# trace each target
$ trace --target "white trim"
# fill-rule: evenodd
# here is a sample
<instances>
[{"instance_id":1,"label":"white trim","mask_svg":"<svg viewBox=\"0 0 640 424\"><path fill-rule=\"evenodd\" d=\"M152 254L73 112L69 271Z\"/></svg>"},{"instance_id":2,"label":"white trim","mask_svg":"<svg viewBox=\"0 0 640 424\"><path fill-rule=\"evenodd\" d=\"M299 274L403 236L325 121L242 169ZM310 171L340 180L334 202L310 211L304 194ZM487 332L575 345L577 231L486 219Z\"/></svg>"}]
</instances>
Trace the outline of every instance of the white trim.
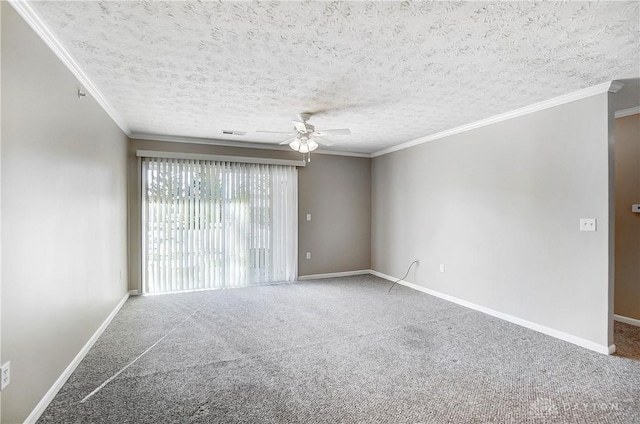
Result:
<instances>
[{"instance_id":1,"label":"white trim","mask_svg":"<svg viewBox=\"0 0 640 424\"><path fill-rule=\"evenodd\" d=\"M295 177L292 182L295 186L295 193L294 212L293 219L295 220L294 233L292 237L294 241L293 252L294 250L293 267L294 265L293 275L297 277L299 270L299 233L300 235L299 226L299 198L300 200L299 191L299 172L297 168L295 168Z\"/></svg>"},{"instance_id":2,"label":"white trim","mask_svg":"<svg viewBox=\"0 0 640 424\"><path fill-rule=\"evenodd\" d=\"M339 151L334 151L323 149L317 149L312 152L312 155L318 155L316 154L325 155L340 156L353 157L368 158L372 158L371 153L361 153L357 152Z\"/></svg>"},{"instance_id":3,"label":"white trim","mask_svg":"<svg viewBox=\"0 0 640 424\"><path fill-rule=\"evenodd\" d=\"M40 417L74 371L87 354L92 347L105 330L129 297L128 291L84 346L59 377L36 406L25 420L24 423L27 424L35 423Z\"/></svg>"},{"instance_id":4,"label":"white trim","mask_svg":"<svg viewBox=\"0 0 640 424\"><path fill-rule=\"evenodd\" d=\"M270 150L285 151L292 151L290 147L271 144L269 143L261 143L242 141L241 140L235 141L224 140L196 137L169 135L142 133L133 132L130 136L131 139L135 139L165 142L172 142L209 145L226 147L245 148ZM359 157L370 158L371 154L367 153L349 152L319 149L312 152L312 155L319 154L342 156Z\"/></svg>"},{"instance_id":5,"label":"white trim","mask_svg":"<svg viewBox=\"0 0 640 424\"><path fill-rule=\"evenodd\" d=\"M154 134L133 132L130 137L132 139L166 142L171 142L195 144L201 144L228 147L247 148L253 148L269 150L292 151L290 147L286 146L275 145L267 143L255 143L245 142L240 140L234 141L185 136Z\"/></svg>"},{"instance_id":6,"label":"white trim","mask_svg":"<svg viewBox=\"0 0 640 424\"><path fill-rule=\"evenodd\" d=\"M618 111L615 112L615 118L621 118L637 114L640 114L640 106L636 106L638 107L634 107Z\"/></svg>"},{"instance_id":7,"label":"white trim","mask_svg":"<svg viewBox=\"0 0 640 424\"><path fill-rule=\"evenodd\" d=\"M640 319L636 319L614 314L614 320L620 322L625 323L631 325L640 327Z\"/></svg>"},{"instance_id":8,"label":"white trim","mask_svg":"<svg viewBox=\"0 0 640 424\"><path fill-rule=\"evenodd\" d=\"M610 86L608 90L605 90L609 92L616 93L624 86L624 83L620 81L616 80L609 82ZM604 86L608 83L603 83L602 86Z\"/></svg>"},{"instance_id":9,"label":"white trim","mask_svg":"<svg viewBox=\"0 0 640 424\"><path fill-rule=\"evenodd\" d=\"M13 7L22 17L34 31L71 72L78 80L80 84L84 87L125 134L129 135L130 131L124 120L89 77L85 73L68 51L30 5L28 1L24 0L8 0ZM68 94L76 96L75 92Z\"/></svg>"},{"instance_id":10,"label":"white trim","mask_svg":"<svg viewBox=\"0 0 640 424\"><path fill-rule=\"evenodd\" d=\"M271 150L288 150L287 146L277 146L264 143L240 142L195 137L166 135L131 132L125 121L80 66L58 38L48 27L32 7L27 0L7 0L44 42L72 73L82 85L129 138L136 139L177 142L246 148L255 148ZM371 153L333 151L322 149L316 150L313 154L321 154L370 158L379 156L473 129L488 125L508 119L559 105L608 91L617 92L624 85L619 80L605 83L561 96L502 114L410 141ZM632 108L618 113L637 110L628 114L639 113L637 108ZM630 115L620 115L616 114L616 118Z\"/></svg>"},{"instance_id":11,"label":"white trim","mask_svg":"<svg viewBox=\"0 0 640 424\"><path fill-rule=\"evenodd\" d=\"M278 165L302 167L306 166L306 162L303 160L294 160L278 159L255 157L247 157L220 155L201 154L177 152L156 151L142 150L137 150L136 153L137 157L152 158L180 159L189 160L202 160L228 162L232 162L258 164Z\"/></svg>"},{"instance_id":12,"label":"white trim","mask_svg":"<svg viewBox=\"0 0 640 424\"><path fill-rule=\"evenodd\" d=\"M615 345L606 346L595 343L591 341L520 318L472 303L465 300L430 289L424 287L401 279L398 283L408 287L425 293L457 304L498 318L533 330L574 344L602 354L611 354L615 352ZM372 270L371 274L378 277L392 281L396 281L398 279L377 271Z\"/></svg>"},{"instance_id":13,"label":"white trim","mask_svg":"<svg viewBox=\"0 0 640 424\"><path fill-rule=\"evenodd\" d=\"M141 157L138 157L137 181L139 190L140 190L138 198L139 228L139 237L138 266L139 268L137 273L139 280L137 286L137 288L140 294L145 294L146 286L145 287L146 281L145 258L146 254L145 245L145 227L146 229L147 204L146 197L148 194L146 190L147 182L147 162L143 162Z\"/></svg>"},{"instance_id":14,"label":"white trim","mask_svg":"<svg viewBox=\"0 0 640 424\"><path fill-rule=\"evenodd\" d=\"M360 270L340 272L331 273L317 274L298 276L297 280L299 281L320 279L333 278L361 275L371 274L374 271L367 269L364 270Z\"/></svg>"},{"instance_id":15,"label":"white trim","mask_svg":"<svg viewBox=\"0 0 640 424\"><path fill-rule=\"evenodd\" d=\"M623 83L616 81L612 81L540 102L521 108L454 128L407 142L371 153L371 157L376 157L446 137L482 127L517 117L564 104L609 91L616 92L621 88Z\"/></svg>"},{"instance_id":16,"label":"white trim","mask_svg":"<svg viewBox=\"0 0 640 424\"><path fill-rule=\"evenodd\" d=\"M7 0L44 42L72 73L82 85L129 138L158 141L164 141L246 148L255 148L271 150L289 150L288 146L271 145L267 143L260 143L240 141L232 141L194 137L153 134L132 132L122 117L83 70L58 38L49 28L32 7L27 0ZM313 154L320 154L372 158L432 141L449 136L523 115L567 103L607 91L616 92L620 90L624 84L619 81L611 81L508 112L410 141L371 153L348 152L318 149ZM617 112L615 118L640 113L640 107Z\"/></svg>"}]
</instances>

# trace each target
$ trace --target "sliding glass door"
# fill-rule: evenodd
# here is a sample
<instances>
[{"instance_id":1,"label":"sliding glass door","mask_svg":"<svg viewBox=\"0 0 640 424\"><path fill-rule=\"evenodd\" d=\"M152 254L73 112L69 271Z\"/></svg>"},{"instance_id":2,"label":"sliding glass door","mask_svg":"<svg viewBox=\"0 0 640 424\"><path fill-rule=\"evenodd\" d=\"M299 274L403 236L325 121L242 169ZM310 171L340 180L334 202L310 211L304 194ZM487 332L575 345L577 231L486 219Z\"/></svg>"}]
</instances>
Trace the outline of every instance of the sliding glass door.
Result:
<instances>
[{"instance_id":1,"label":"sliding glass door","mask_svg":"<svg viewBox=\"0 0 640 424\"><path fill-rule=\"evenodd\" d=\"M177 159L143 158L143 206L142 211L143 241L143 292L148 293L161 293L244 286L270 282L295 280L297 271L297 168L287 166Z\"/></svg>"}]
</instances>

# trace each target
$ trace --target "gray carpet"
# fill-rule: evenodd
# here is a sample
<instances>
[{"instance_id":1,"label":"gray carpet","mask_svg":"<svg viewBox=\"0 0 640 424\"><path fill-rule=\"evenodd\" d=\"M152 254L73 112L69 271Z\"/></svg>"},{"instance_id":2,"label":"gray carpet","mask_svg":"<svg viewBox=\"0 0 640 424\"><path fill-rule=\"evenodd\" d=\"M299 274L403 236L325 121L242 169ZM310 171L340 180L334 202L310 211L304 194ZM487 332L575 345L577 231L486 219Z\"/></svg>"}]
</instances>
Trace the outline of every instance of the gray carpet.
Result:
<instances>
[{"instance_id":1,"label":"gray carpet","mask_svg":"<svg viewBox=\"0 0 640 424\"><path fill-rule=\"evenodd\" d=\"M614 355L640 361L640 327L616 321L614 324L614 342L616 346L616 351Z\"/></svg>"},{"instance_id":2,"label":"gray carpet","mask_svg":"<svg viewBox=\"0 0 640 424\"><path fill-rule=\"evenodd\" d=\"M602 355L398 285L388 296L389 282L370 276L344 278L228 290L131 298L46 410L38 423L499 423L640 423L640 362L620 357ZM173 332L84 403L80 401L174 328Z\"/></svg>"}]
</instances>

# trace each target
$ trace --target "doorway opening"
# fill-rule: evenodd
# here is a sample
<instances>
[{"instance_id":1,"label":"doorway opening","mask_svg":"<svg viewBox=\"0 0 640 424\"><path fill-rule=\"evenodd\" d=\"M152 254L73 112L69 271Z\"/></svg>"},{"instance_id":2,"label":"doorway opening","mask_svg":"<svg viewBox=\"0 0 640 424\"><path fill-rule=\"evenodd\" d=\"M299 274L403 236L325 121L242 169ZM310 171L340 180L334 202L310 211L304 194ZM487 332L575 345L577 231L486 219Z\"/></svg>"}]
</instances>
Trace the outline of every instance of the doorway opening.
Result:
<instances>
[{"instance_id":1,"label":"doorway opening","mask_svg":"<svg viewBox=\"0 0 640 424\"><path fill-rule=\"evenodd\" d=\"M616 347L616 355L640 361L640 211L636 205L640 205L640 113L624 116L618 115L615 120L615 247L614 304L614 343Z\"/></svg>"}]
</instances>

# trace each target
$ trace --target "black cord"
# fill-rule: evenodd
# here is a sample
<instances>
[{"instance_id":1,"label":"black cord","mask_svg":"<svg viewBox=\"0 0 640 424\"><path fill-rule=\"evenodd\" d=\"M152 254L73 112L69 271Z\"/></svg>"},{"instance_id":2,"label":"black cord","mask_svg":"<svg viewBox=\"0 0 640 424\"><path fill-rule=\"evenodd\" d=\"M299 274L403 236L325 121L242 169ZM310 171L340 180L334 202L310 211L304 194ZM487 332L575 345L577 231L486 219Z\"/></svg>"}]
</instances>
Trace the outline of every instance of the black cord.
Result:
<instances>
[{"instance_id":1,"label":"black cord","mask_svg":"<svg viewBox=\"0 0 640 424\"><path fill-rule=\"evenodd\" d=\"M389 289L388 292L389 295L392 289L399 281L404 280L404 278L406 278L410 271L413 265L419 262L418 260L414 260L410 265L405 275L401 278L395 281Z\"/></svg>"}]
</instances>

